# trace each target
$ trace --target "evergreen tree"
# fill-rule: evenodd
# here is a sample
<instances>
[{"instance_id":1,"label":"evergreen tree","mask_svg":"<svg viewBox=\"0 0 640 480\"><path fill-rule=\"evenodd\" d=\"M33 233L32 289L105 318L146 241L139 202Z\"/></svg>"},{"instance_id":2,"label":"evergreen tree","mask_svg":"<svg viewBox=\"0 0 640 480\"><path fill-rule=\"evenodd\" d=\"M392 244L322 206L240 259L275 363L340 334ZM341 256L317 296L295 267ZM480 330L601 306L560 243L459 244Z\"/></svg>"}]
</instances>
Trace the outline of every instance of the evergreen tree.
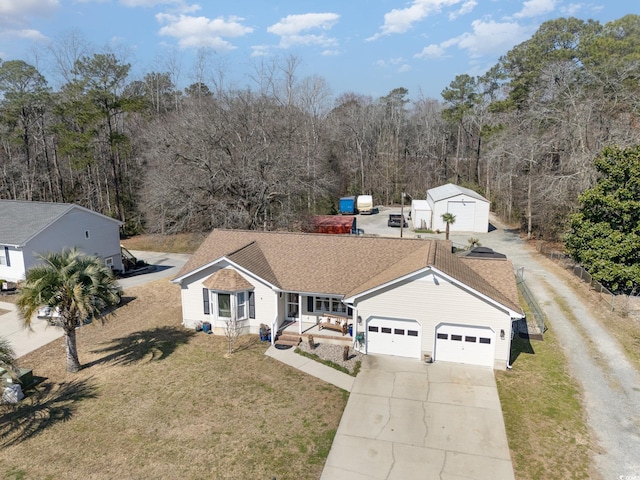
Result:
<instances>
[{"instance_id":1,"label":"evergreen tree","mask_svg":"<svg viewBox=\"0 0 640 480\"><path fill-rule=\"evenodd\" d=\"M566 249L576 261L580 263L599 281L614 292L631 292L640 285L640 146L630 148L606 147L595 160L595 167L600 176L595 186L582 193L579 198L581 206L579 212L572 215L570 221L570 231L566 237Z\"/></svg>"}]
</instances>

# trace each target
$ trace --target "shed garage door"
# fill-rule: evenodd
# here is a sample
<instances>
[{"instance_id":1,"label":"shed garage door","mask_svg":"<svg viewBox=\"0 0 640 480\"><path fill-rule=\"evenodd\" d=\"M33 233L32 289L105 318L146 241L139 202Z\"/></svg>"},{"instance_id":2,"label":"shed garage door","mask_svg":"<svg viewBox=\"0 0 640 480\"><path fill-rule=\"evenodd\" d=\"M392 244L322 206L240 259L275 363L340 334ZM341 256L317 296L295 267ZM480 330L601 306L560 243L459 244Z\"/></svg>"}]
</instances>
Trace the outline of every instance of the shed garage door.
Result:
<instances>
[{"instance_id":1,"label":"shed garage door","mask_svg":"<svg viewBox=\"0 0 640 480\"><path fill-rule=\"evenodd\" d=\"M449 226L451 231L474 231L475 221L475 209L476 203L473 201L468 201L449 201L447 204L447 212L453 214L455 217L455 222Z\"/></svg>"},{"instance_id":2,"label":"shed garage door","mask_svg":"<svg viewBox=\"0 0 640 480\"><path fill-rule=\"evenodd\" d=\"M413 320L372 318L367 322L367 352L381 354L415 358L420 358L421 348L421 328L419 323Z\"/></svg>"},{"instance_id":3,"label":"shed garage door","mask_svg":"<svg viewBox=\"0 0 640 480\"><path fill-rule=\"evenodd\" d=\"M482 327L447 324L441 324L436 329L436 333L435 360L494 367L495 337L494 331L487 327Z\"/></svg>"}]
</instances>

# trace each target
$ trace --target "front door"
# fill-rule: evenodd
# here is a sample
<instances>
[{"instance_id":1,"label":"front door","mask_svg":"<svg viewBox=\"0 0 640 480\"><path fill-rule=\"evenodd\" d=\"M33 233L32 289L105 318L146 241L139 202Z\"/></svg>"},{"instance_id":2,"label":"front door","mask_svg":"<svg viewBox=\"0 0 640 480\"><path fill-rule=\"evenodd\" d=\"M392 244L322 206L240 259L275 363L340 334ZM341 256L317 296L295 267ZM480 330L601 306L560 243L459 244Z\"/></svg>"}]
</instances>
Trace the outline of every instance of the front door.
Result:
<instances>
[{"instance_id":1,"label":"front door","mask_svg":"<svg viewBox=\"0 0 640 480\"><path fill-rule=\"evenodd\" d=\"M286 313L287 319L294 320L299 319L299 295L296 293L286 293Z\"/></svg>"}]
</instances>

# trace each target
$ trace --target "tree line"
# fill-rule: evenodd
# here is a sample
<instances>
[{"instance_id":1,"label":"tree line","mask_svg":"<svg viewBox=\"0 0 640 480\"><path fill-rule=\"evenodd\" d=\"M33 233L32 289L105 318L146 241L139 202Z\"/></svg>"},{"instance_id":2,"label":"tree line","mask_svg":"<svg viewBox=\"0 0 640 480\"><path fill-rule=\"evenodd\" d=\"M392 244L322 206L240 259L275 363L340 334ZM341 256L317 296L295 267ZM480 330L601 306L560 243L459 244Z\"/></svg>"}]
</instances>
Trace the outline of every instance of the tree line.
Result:
<instances>
[{"instance_id":1,"label":"tree line","mask_svg":"<svg viewBox=\"0 0 640 480\"><path fill-rule=\"evenodd\" d=\"M491 200L493 210L507 220L519 222L530 238L562 239L570 215L577 210L579 194L595 184L599 176L593 161L606 146L630 147L638 143L638 123L640 59L640 16L629 15L606 24L564 17L544 23L530 39L513 48L482 76L458 75L438 98L413 97L401 85L379 99L349 91L335 97L321 76L298 78L299 59L292 56L256 64L248 86L226 86L223 69L216 70L207 51L199 52L190 86L181 90L175 64L133 79L127 57L108 50L93 52L74 33L45 52L57 78L50 82L37 68L38 62L11 60L0 63L0 198L76 203L125 222L125 234L148 232L168 233L206 231L216 227L259 229L296 229L308 214L334 212L340 195L370 193L377 204L399 203L403 191L416 199L426 197L426 190L449 181L475 189Z\"/></svg>"}]
</instances>

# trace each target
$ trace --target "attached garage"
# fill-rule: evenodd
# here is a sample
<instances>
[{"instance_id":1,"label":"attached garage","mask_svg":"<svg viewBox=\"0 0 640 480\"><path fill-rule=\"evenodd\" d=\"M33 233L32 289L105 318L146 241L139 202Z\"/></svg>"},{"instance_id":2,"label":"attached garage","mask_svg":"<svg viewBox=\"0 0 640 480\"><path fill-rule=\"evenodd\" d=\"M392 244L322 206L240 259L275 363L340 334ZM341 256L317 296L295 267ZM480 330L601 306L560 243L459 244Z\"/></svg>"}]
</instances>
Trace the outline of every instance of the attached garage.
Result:
<instances>
[{"instance_id":1,"label":"attached garage","mask_svg":"<svg viewBox=\"0 0 640 480\"><path fill-rule=\"evenodd\" d=\"M418 321L407 319L371 318L367 323L366 335L367 353L389 355L416 358L420 358L421 348L421 327Z\"/></svg>"},{"instance_id":2,"label":"attached garage","mask_svg":"<svg viewBox=\"0 0 640 480\"><path fill-rule=\"evenodd\" d=\"M471 326L459 324L441 324L436 327L435 352L434 360L438 361L442 361L492 367L493 369L494 364L495 342L496 342L495 333L490 327Z\"/></svg>"}]
</instances>

